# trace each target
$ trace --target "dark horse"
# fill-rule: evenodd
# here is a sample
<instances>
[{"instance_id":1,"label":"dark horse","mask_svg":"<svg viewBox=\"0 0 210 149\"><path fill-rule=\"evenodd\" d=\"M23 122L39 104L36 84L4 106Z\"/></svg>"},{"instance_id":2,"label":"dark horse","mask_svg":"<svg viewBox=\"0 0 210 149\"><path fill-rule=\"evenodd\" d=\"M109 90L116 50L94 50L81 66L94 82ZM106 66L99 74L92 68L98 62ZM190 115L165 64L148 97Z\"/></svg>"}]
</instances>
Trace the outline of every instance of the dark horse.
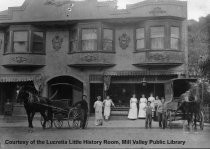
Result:
<instances>
[{"instance_id":1,"label":"dark horse","mask_svg":"<svg viewBox=\"0 0 210 149\"><path fill-rule=\"evenodd\" d=\"M193 124L195 129L197 129L197 120L200 119L202 112L201 114L203 102L202 91L202 83L198 82L194 83L192 83L190 89L188 91L181 95L181 104L178 110L181 110L183 114L183 120L187 120L188 122L188 127L191 124ZM203 129L202 127L201 129Z\"/></svg>"},{"instance_id":2,"label":"dark horse","mask_svg":"<svg viewBox=\"0 0 210 149\"><path fill-rule=\"evenodd\" d=\"M52 108L48 105L51 105L51 99L54 97L48 98L44 97L40 97L37 90L32 86L21 86L18 93L17 98L18 100L22 100L24 102L24 106L27 114L28 120L29 128L33 128L33 124L32 123L34 116L36 112L40 112L41 116L43 117L44 121L42 125L43 128L47 127L46 126L46 122L49 120L51 120L51 127L52 125Z\"/></svg>"}]
</instances>

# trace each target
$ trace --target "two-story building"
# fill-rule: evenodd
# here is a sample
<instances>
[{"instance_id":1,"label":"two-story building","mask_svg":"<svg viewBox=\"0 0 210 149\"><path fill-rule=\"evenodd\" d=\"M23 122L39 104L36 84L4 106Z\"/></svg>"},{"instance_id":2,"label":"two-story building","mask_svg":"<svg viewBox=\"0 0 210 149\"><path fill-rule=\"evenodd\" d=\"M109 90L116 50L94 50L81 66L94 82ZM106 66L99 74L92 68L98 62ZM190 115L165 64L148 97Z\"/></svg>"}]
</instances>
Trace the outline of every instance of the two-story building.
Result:
<instances>
[{"instance_id":1,"label":"two-story building","mask_svg":"<svg viewBox=\"0 0 210 149\"><path fill-rule=\"evenodd\" d=\"M22 6L9 8L9 9L0 13L0 111L3 112L5 102L9 101L14 103L14 114L21 113L22 102L16 100L17 91L17 87L24 84L32 84L41 78L45 82L42 94L45 96L50 96L57 91L56 99L69 99L70 105L81 99L82 93L87 95L91 112L93 112L93 104L98 95L104 96L105 94L110 95L116 105L125 107L129 106L130 97L135 93L139 99L141 94L145 94L147 98L151 92L156 96L164 96L164 82L174 78L187 77L188 52L187 43L187 2L175 0L146 0L138 3L127 5L126 9L117 9L116 1L99 2L96 0L74 1L66 0L26 0Z\"/></svg>"}]
</instances>

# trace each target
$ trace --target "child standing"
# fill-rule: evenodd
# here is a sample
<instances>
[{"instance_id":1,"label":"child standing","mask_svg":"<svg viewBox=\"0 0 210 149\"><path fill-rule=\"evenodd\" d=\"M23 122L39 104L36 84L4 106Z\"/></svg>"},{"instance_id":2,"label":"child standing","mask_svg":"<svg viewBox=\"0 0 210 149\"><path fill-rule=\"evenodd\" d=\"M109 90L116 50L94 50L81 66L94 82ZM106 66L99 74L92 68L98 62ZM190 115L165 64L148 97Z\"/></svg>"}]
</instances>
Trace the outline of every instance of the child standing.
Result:
<instances>
[{"instance_id":1,"label":"child standing","mask_svg":"<svg viewBox=\"0 0 210 149\"><path fill-rule=\"evenodd\" d=\"M152 125L152 115L153 107L151 106L151 102L149 101L148 100L147 105L145 108L146 112L145 126L146 130L149 126L150 129Z\"/></svg>"}]
</instances>

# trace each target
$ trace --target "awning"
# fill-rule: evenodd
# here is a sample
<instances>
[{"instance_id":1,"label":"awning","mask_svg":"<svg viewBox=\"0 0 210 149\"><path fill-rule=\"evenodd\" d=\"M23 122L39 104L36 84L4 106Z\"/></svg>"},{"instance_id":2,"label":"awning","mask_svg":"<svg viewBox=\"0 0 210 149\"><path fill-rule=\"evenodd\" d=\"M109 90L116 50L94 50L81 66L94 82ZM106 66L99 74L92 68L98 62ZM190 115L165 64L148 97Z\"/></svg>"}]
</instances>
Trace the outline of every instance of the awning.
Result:
<instances>
[{"instance_id":1,"label":"awning","mask_svg":"<svg viewBox=\"0 0 210 149\"><path fill-rule=\"evenodd\" d=\"M39 74L1 74L0 77L0 82L23 82L32 81L37 77L41 75Z\"/></svg>"},{"instance_id":2,"label":"awning","mask_svg":"<svg viewBox=\"0 0 210 149\"><path fill-rule=\"evenodd\" d=\"M163 71L114 71L112 72L105 72L104 75L107 76L154 76L169 75L180 75L185 74L181 72Z\"/></svg>"}]
</instances>

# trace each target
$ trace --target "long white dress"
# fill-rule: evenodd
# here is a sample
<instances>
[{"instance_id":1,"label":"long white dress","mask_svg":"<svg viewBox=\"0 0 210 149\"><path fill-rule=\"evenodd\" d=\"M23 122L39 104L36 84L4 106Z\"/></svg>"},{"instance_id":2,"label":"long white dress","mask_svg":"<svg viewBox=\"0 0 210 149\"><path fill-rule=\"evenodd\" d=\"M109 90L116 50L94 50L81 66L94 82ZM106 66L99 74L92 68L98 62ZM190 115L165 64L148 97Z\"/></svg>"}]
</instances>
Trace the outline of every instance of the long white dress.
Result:
<instances>
[{"instance_id":1,"label":"long white dress","mask_svg":"<svg viewBox=\"0 0 210 149\"><path fill-rule=\"evenodd\" d=\"M141 118L145 118L146 117L146 113L145 108L147 104L145 103L147 103L147 99L145 98L140 98L139 106L139 110L138 117Z\"/></svg>"},{"instance_id":2,"label":"long white dress","mask_svg":"<svg viewBox=\"0 0 210 149\"><path fill-rule=\"evenodd\" d=\"M95 113L95 125L102 125L103 119L102 113L103 103L102 101L97 101L94 103Z\"/></svg>"},{"instance_id":3,"label":"long white dress","mask_svg":"<svg viewBox=\"0 0 210 149\"><path fill-rule=\"evenodd\" d=\"M138 114L137 107L137 98L131 98L130 101L130 107L128 115L129 120L130 119L137 119L137 112Z\"/></svg>"},{"instance_id":4,"label":"long white dress","mask_svg":"<svg viewBox=\"0 0 210 149\"><path fill-rule=\"evenodd\" d=\"M106 98L103 102L104 104L104 115L105 119L109 119L110 114L111 110L111 106L113 105L114 107L114 105L111 99L107 100Z\"/></svg>"}]
</instances>

